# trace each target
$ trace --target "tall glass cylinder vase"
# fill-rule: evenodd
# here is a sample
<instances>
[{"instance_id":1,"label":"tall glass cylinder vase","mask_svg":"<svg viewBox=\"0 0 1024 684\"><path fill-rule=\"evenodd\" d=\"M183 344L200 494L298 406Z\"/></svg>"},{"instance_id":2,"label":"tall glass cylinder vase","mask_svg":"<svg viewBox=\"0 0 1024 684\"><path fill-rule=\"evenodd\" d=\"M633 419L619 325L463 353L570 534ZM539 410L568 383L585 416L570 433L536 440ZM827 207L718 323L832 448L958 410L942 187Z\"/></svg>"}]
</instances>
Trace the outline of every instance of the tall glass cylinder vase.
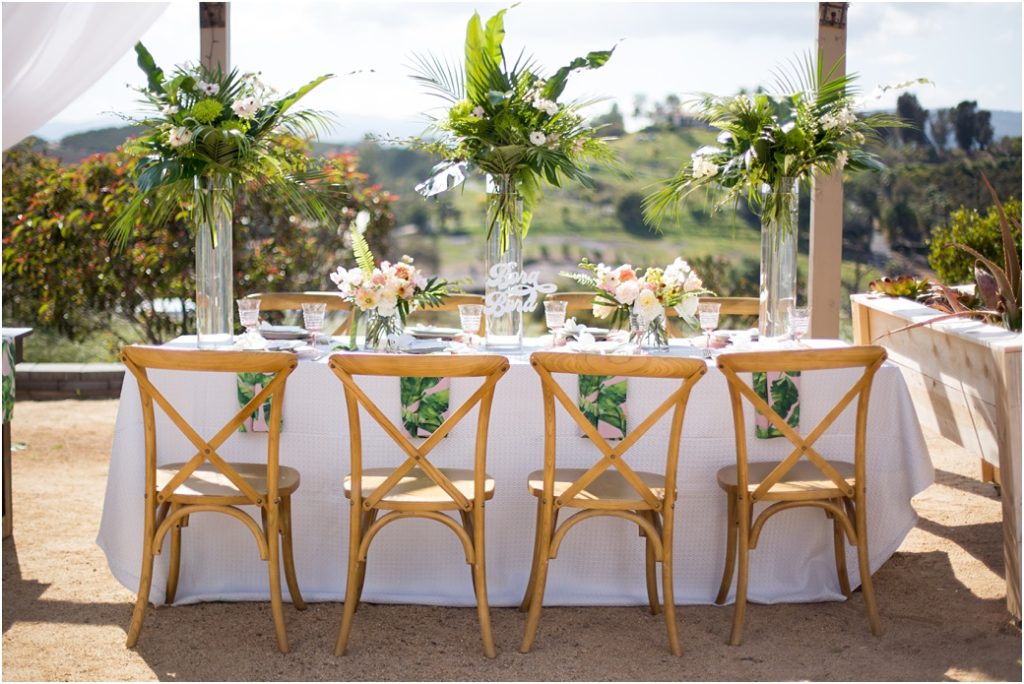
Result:
<instances>
[{"instance_id":1,"label":"tall glass cylinder vase","mask_svg":"<svg viewBox=\"0 0 1024 684\"><path fill-rule=\"evenodd\" d=\"M797 251L799 180L794 178L782 178L777 186L765 190L762 217L762 238L760 284L759 334L761 338L783 336L789 333L789 310L795 305L797 281Z\"/></svg>"},{"instance_id":2,"label":"tall glass cylinder vase","mask_svg":"<svg viewBox=\"0 0 1024 684\"><path fill-rule=\"evenodd\" d=\"M486 253L485 309L486 329L486 347L491 350L502 351L512 351L521 349L523 332L522 307L524 298L520 291L523 268L522 241L522 198L515 189L512 176L503 176L488 177L487 213L486 217L488 233Z\"/></svg>"},{"instance_id":3,"label":"tall glass cylinder vase","mask_svg":"<svg viewBox=\"0 0 1024 684\"><path fill-rule=\"evenodd\" d=\"M233 194L231 177L196 178L193 211L196 264L196 328L199 347L208 349L233 345L233 258L232 235Z\"/></svg>"}]
</instances>

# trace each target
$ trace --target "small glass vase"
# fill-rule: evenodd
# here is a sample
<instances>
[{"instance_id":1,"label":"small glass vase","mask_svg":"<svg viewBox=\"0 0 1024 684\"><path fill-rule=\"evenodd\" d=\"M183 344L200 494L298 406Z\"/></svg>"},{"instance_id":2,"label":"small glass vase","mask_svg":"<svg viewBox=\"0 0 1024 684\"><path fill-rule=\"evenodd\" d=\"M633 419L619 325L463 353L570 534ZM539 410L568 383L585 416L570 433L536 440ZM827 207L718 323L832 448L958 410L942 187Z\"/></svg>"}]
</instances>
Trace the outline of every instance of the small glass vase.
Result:
<instances>
[{"instance_id":1,"label":"small glass vase","mask_svg":"<svg viewBox=\"0 0 1024 684\"><path fill-rule=\"evenodd\" d=\"M363 349L367 351L384 352L398 352L398 337L404 329L404 322L398 313L388 316L379 315L376 311L369 311L364 314L366 326Z\"/></svg>"},{"instance_id":2,"label":"small glass vase","mask_svg":"<svg viewBox=\"0 0 1024 684\"><path fill-rule=\"evenodd\" d=\"M762 239L760 285L759 334L762 339L789 335L789 312L796 300L797 274L797 245L799 194L799 180L795 178L782 178L777 186L766 188L762 213Z\"/></svg>"},{"instance_id":3,"label":"small glass vase","mask_svg":"<svg viewBox=\"0 0 1024 684\"><path fill-rule=\"evenodd\" d=\"M523 296L515 294L523 273L522 236L522 198L515 189L513 177L506 175L488 177L488 188L486 216L488 234L486 251L485 311L486 325L486 349L501 351L513 351L521 349L523 332Z\"/></svg>"},{"instance_id":4,"label":"small glass vase","mask_svg":"<svg viewBox=\"0 0 1024 684\"><path fill-rule=\"evenodd\" d=\"M233 192L231 176L195 178L193 214L196 266L195 318L198 347L208 349L233 345L233 317L234 307L233 286L233 250L232 239Z\"/></svg>"},{"instance_id":5,"label":"small glass vase","mask_svg":"<svg viewBox=\"0 0 1024 684\"><path fill-rule=\"evenodd\" d=\"M665 353L669 351L669 346L665 314L657 315L653 320L647 321L635 313L630 313L630 343L634 344L641 353Z\"/></svg>"}]
</instances>

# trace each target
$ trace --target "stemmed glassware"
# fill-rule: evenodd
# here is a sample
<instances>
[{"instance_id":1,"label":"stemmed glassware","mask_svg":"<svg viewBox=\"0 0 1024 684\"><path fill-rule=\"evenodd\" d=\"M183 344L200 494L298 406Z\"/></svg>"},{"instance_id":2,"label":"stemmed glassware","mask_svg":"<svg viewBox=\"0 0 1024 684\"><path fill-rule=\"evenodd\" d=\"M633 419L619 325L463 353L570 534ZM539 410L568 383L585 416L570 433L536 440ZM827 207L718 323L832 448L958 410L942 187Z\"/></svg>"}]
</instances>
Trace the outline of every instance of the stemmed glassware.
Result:
<instances>
[{"instance_id":1,"label":"stemmed glassware","mask_svg":"<svg viewBox=\"0 0 1024 684\"><path fill-rule=\"evenodd\" d=\"M563 300L550 300L546 299L543 303L545 308L545 321L547 327L556 340L565 324L568 302Z\"/></svg>"},{"instance_id":2,"label":"stemmed glassware","mask_svg":"<svg viewBox=\"0 0 1024 684\"><path fill-rule=\"evenodd\" d=\"M807 332L809 326L810 310L809 306L793 307L790 312L790 319L792 336L799 346L803 337Z\"/></svg>"},{"instance_id":3,"label":"stemmed glassware","mask_svg":"<svg viewBox=\"0 0 1024 684\"><path fill-rule=\"evenodd\" d=\"M706 332L707 337L707 341L703 356L706 360L712 358L711 347L711 332L717 328L718 324L721 304L704 302L698 305L698 315L701 328Z\"/></svg>"},{"instance_id":4,"label":"stemmed glassware","mask_svg":"<svg viewBox=\"0 0 1024 684\"><path fill-rule=\"evenodd\" d=\"M481 318L483 314L483 305L477 304L461 304L458 306L461 330L466 334L470 346L473 345L474 336L479 333Z\"/></svg>"},{"instance_id":5,"label":"stemmed glassware","mask_svg":"<svg viewBox=\"0 0 1024 684\"><path fill-rule=\"evenodd\" d=\"M307 303L302 303L303 319L304 326L310 337L310 345L314 346L317 344L319 336L323 329L326 310L326 303Z\"/></svg>"},{"instance_id":6,"label":"stemmed glassware","mask_svg":"<svg viewBox=\"0 0 1024 684\"><path fill-rule=\"evenodd\" d=\"M254 333L259 324L259 316L261 301L259 298L242 298L236 300L239 316L239 320L245 331L246 336L251 337Z\"/></svg>"}]
</instances>

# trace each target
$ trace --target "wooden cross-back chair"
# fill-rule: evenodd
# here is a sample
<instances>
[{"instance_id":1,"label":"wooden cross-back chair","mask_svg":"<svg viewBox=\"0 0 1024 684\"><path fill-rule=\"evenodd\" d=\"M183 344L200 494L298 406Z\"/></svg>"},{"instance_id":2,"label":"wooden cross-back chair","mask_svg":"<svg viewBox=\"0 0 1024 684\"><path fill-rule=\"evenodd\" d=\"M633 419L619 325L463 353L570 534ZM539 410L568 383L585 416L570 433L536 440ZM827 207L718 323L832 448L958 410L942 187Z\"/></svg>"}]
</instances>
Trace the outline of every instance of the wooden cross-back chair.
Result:
<instances>
[{"instance_id":1,"label":"wooden cross-back chair","mask_svg":"<svg viewBox=\"0 0 1024 684\"><path fill-rule=\"evenodd\" d=\"M375 536L384 526L404 518L423 518L442 523L454 532L462 544L471 572L478 605L478 613L485 656L494 658L496 654L491 627L486 585L484 536L484 501L493 498L495 482L485 471L489 420L495 385L510 367L506 357L490 355L455 357L345 354L332 356L328 364L344 385L350 432L351 473L344 480L345 496L351 500L347 581L344 609L335 651L338 656L344 655L364 583L368 549ZM417 447L384 413L356 382L357 376L426 377L478 377L482 383L463 404L450 412L449 416L431 436ZM472 469L437 467L427 456L452 429L478 404L479 408ZM397 467L364 468L360 421L360 408L372 417L406 456ZM445 515L447 511L457 511L461 520ZM388 511L378 519L378 512Z\"/></svg>"},{"instance_id":2,"label":"wooden cross-back chair","mask_svg":"<svg viewBox=\"0 0 1024 684\"><path fill-rule=\"evenodd\" d=\"M651 612L655 614L662 610L658 598L656 563L662 563L663 608L671 653L681 655L676 625L672 578L672 559L676 474L684 412L692 387L708 370L703 360L694 359L535 352L530 361L541 379L545 417L545 443L544 468L528 475L528 489L538 500L535 546L530 578L520 609L529 611L521 652L528 653L534 641L541 612L549 559L555 558L561 543L570 528L587 519L600 516L612 516L635 523L646 540L646 570L648 595ZM679 380L679 385L651 414L630 430L627 436L614 447L606 441L580 410L577 401L569 396L555 379L554 374L621 376L633 378L659 378ZM603 456L591 468L558 468L556 456L556 399ZM671 409L672 414L664 473L635 471L625 460L626 452ZM558 514L563 508L580 509L558 525Z\"/></svg>"},{"instance_id":3,"label":"wooden cross-back chair","mask_svg":"<svg viewBox=\"0 0 1024 684\"><path fill-rule=\"evenodd\" d=\"M545 300L562 301L567 301L567 314L580 311L592 312L592 306L595 296L595 292L556 292L545 296Z\"/></svg>"},{"instance_id":4,"label":"wooden cross-back chair","mask_svg":"<svg viewBox=\"0 0 1024 684\"><path fill-rule=\"evenodd\" d=\"M759 299L755 297L722 297L700 296L699 303L720 303L720 308L719 312L720 316L749 316L754 318L755 326L759 315ZM669 334L674 337L680 337L685 336L674 319L678 318L674 308L667 310L668 318L666 322Z\"/></svg>"},{"instance_id":5,"label":"wooden cross-back chair","mask_svg":"<svg viewBox=\"0 0 1024 684\"><path fill-rule=\"evenodd\" d=\"M165 602L173 604L179 577L181 546L181 528L187 526L191 515L208 512L224 513L242 522L254 536L261 559L268 561L270 597L278 648L282 653L288 650L281 595L280 568L282 561L289 592L296 608L302 611L306 607L299 591L292 554L291 497L300 484L299 471L279 464L279 446L283 399L287 378L298 364L295 355L287 353L177 350L131 345L122 351L121 359L138 382L145 432L145 511L143 555L139 589L126 644L130 649L137 643L149 597L155 555L160 553L168 531L171 536L171 555ZM149 378L148 370L273 374L266 386L209 439L201 437ZM240 425L269 398L272 404L265 457L260 462L238 463L226 461L217 451ZM182 462L158 464L155 403L196 450ZM239 506L257 506L262 516L259 524Z\"/></svg>"},{"instance_id":6,"label":"wooden cross-back chair","mask_svg":"<svg viewBox=\"0 0 1024 684\"><path fill-rule=\"evenodd\" d=\"M325 303L327 312L349 312L344 320L331 332L331 336L342 335L348 332L352 322L352 305L342 297L341 292L323 292L309 291L305 292L277 292L255 293L250 294L245 297L261 299L260 311L297 311L301 312L303 303Z\"/></svg>"},{"instance_id":7,"label":"wooden cross-back chair","mask_svg":"<svg viewBox=\"0 0 1024 684\"><path fill-rule=\"evenodd\" d=\"M485 302L484 296L477 294L449 294L444 297L440 304L417 309L409 314L410 321L420 317L421 314L429 314L433 312L458 312L459 305L468 304L477 304L483 306ZM480 322L479 335L485 335L485 316L481 316Z\"/></svg>"},{"instance_id":8,"label":"wooden cross-back chair","mask_svg":"<svg viewBox=\"0 0 1024 684\"><path fill-rule=\"evenodd\" d=\"M857 548L858 562L866 611L872 633L879 635L880 625L869 568L865 488L866 430L870 392L875 374L886 358L886 351L877 345L847 348L722 354L717 362L728 383L734 420L736 447L736 465L720 469L717 475L719 486L726 492L728 512L727 553L723 576L716 602L721 605L727 598L738 556L738 577L730 644L737 645L741 642L746 603L750 551L755 548L764 523L776 513L796 507L819 507L832 519L836 568L841 590L848 598L851 592L846 566L844 537ZM814 428L801 435L770 407L738 374L755 372L816 371L862 367L861 376ZM794 448L783 461L749 463L744 421L744 399L790 441ZM826 458L814 444L855 399L856 403L856 426L852 463ZM763 502L771 504L754 519L754 505Z\"/></svg>"}]
</instances>

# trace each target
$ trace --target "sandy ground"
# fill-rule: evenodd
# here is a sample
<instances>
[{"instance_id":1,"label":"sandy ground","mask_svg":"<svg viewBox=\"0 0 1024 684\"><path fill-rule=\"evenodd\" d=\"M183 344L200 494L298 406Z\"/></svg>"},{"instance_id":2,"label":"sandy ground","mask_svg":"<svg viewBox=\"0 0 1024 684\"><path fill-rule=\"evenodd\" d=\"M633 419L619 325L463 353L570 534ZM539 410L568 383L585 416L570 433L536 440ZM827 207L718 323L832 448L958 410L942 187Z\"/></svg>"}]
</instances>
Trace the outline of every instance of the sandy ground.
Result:
<instances>
[{"instance_id":1,"label":"sandy ground","mask_svg":"<svg viewBox=\"0 0 1024 684\"><path fill-rule=\"evenodd\" d=\"M639 608L545 608L535 649L525 656L517 651L525 616L512 608L491 611L499 656L488 661L480 651L475 609L364 604L358 613L348 656L337 659L331 654L342 607L339 603L314 604L301 613L285 607L292 652L284 656L276 651L268 603L214 603L150 610L136 650L124 646L134 595L112 577L94 540L98 528L117 401L20 402L16 407L12 439L28 446L14 453L15 535L3 541L3 680L996 680L1021 681L1021 634L1005 610L999 500L993 487L976 481L977 463L939 437L929 439L938 482L914 500L921 521L897 552L874 576L885 633L876 639L868 631L859 592L849 603L749 606L744 643L737 648L726 645L732 607L684 606L678 611L684 655L676 659L667 652L663 621Z\"/></svg>"}]
</instances>

